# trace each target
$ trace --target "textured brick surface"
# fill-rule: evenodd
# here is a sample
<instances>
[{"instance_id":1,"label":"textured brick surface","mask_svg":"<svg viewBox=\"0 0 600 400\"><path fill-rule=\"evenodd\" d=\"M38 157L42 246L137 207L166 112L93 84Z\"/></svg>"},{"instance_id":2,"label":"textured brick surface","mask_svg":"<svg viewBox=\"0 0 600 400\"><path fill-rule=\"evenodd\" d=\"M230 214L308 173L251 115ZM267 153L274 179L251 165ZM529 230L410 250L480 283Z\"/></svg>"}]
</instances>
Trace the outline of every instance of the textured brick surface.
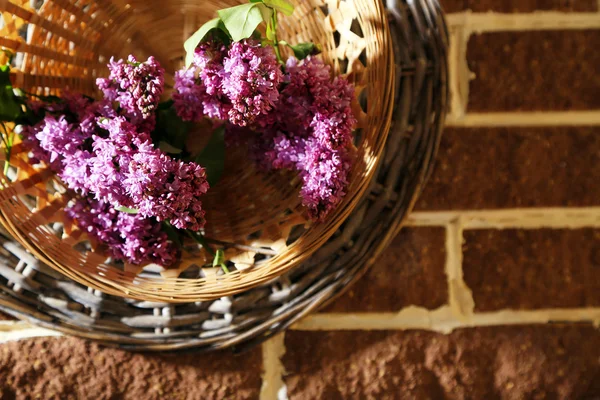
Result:
<instances>
[{"instance_id":1,"label":"textured brick surface","mask_svg":"<svg viewBox=\"0 0 600 400\"><path fill-rule=\"evenodd\" d=\"M600 127L559 127L553 128L501 128L445 129L434 172L416 208L429 210L472 209L514 207L589 206L600 205L600 187L597 183L597 178L600 174Z\"/></svg>"},{"instance_id":2,"label":"textured brick surface","mask_svg":"<svg viewBox=\"0 0 600 400\"><path fill-rule=\"evenodd\" d=\"M287 332L285 340L288 349L283 360L288 375L286 381L291 399L430 399L579 399L600 397L600 332L589 326L548 326L533 326L478 328L457 331L448 336L427 332L412 331L404 332L369 332L361 331L339 332Z\"/></svg>"},{"instance_id":3,"label":"textured brick surface","mask_svg":"<svg viewBox=\"0 0 600 400\"><path fill-rule=\"evenodd\" d=\"M7 399L60 399L201 399L256 399L260 391L261 381L261 354L260 348L235 358L228 352L209 354L177 354L173 355L137 354L119 350L102 348L77 339L57 338L46 338L12 342L0 345L0 399Z\"/></svg>"},{"instance_id":4,"label":"textured brick surface","mask_svg":"<svg viewBox=\"0 0 600 400\"><path fill-rule=\"evenodd\" d=\"M537 309L542 308L600 306L600 229L559 230L512 230L503 230L465 231L464 236L465 240L463 266L465 282L472 289L477 310L486 311L509 308Z\"/></svg>"},{"instance_id":5,"label":"textured brick surface","mask_svg":"<svg viewBox=\"0 0 600 400\"><path fill-rule=\"evenodd\" d=\"M469 68L477 77L470 82L468 112L478 112L532 110L583 110L600 108L600 76L597 72L600 61L600 52L595 50L600 46L600 30L572 30L562 31L501 32L472 35L468 43L467 56Z\"/></svg>"},{"instance_id":6,"label":"textured brick surface","mask_svg":"<svg viewBox=\"0 0 600 400\"><path fill-rule=\"evenodd\" d=\"M532 12L538 10L575 11L577 12L596 11L598 4L596 0L522 0L518 1L512 0L441 0L441 4L446 12L457 12L467 10L478 12L494 11L506 13L517 12Z\"/></svg>"},{"instance_id":7,"label":"textured brick surface","mask_svg":"<svg viewBox=\"0 0 600 400\"><path fill-rule=\"evenodd\" d=\"M402 231L394 240L390 246L366 275L344 295L323 311L330 312L374 312L397 311L406 306L415 305L432 309L437 308L447 303L447 284L444 270L445 262L445 230L441 228L410 228Z\"/></svg>"}]
</instances>

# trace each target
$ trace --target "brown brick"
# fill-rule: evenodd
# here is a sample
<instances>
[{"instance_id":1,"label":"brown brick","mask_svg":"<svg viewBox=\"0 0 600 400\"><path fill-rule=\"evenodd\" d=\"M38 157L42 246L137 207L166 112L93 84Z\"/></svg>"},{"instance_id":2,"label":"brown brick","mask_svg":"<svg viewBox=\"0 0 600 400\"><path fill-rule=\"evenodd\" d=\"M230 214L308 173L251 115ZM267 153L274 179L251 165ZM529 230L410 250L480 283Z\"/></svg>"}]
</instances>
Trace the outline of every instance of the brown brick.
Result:
<instances>
[{"instance_id":1,"label":"brown brick","mask_svg":"<svg viewBox=\"0 0 600 400\"><path fill-rule=\"evenodd\" d=\"M464 231L465 240L463 266L465 282L472 289L477 311L487 311L510 308L519 309L535 309L559 307L573 307L600 306L600 229L554 230L549 229L533 230L510 230Z\"/></svg>"},{"instance_id":2,"label":"brown brick","mask_svg":"<svg viewBox=\"0 0 600 400\"><path fill-rule=\"evenodd\" d=\"M220 399L228 398L245 399L257 399L260 391L261 381L261 352L259 348L235 358L228 352L205 354L142 354L104 348L74 338L43 338L0 344L0 399L38 398L83 399L87 398L100 399Z\"/></svg>"},{"instance_id":3,"label":"brown brick","mask_svg":"<svg viewBox=\"0 0 600 400\"><path fill-rule=\"evenodd\" d=\"M460 330L448 335L417 331L381 331L377 332L361 331L314 332L293 331L286 333L286 351L283 360L288 375L285 379L291 399L489 399L577 399L600 395L600 332L589 325L567 326L532 326L480 328Z\"/></svg>"},{"instance_id":4,"label":"brown brick","mask_svg":"<svg viewBox=\"0 0 600 400\"><path fill-rule=\"evenodd\" d=\"M444 270L445 262L445 230L441 228L407 228L400 233L367 274L363 277L346 293L323 311L330 312L393 312L410 305L422 306L431 309L437 308L447 303L447 283Z\"/></svg>"},{"instance_id":5,"label":"brown brick","mask_svg":"<svg viewBox=\"0 0 600 400\"><path fill-rule=\"evenodd\" d=\"M597 72L600 64L600 30L570 30L561 31L500 32L471 35L468 45L467 57L469 68L477 77L470 82L468 112L553 110L584 110L600 108L600 76Z\"/></svg>"},{"instance_id":6,"label":"brown brick","mask_svg":"<svg viewBox=\"0 0 600 400\"><path fill-rule=\"evenodd\" d=\"M442 141L436 162L435 170L422 195L417 208L423 210L473 209L512 207L593 206L600 204L600 187L596 179L600 174L600 127L558 127L554 128L518 128L446 129Z\"/></svg>"},{"instance_id":7,"label":"brown brick","mask_svg":"<svg viewBox=\"0 0 600 400\"><path fill-rule=\"evenodd\" d=\"M445 12L458 12L466 10L470 10L474 12L483 12L492 11L506 13L521 12L531 12L539 10L573 11L578 12L597 11L597 0L440 0Z\"/></svg>"}]
</instances>

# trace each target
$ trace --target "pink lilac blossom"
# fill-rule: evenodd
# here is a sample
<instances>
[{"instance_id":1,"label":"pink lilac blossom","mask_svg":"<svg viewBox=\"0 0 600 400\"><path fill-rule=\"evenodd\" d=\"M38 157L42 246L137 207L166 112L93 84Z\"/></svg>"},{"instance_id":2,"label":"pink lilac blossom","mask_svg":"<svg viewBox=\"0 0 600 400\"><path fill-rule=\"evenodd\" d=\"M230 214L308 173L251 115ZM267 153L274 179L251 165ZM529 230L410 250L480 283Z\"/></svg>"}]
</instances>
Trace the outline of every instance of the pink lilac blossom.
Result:
<instances>
[{"instance_id":1,"label":"pink lilac blossom","mask_svg":"<svg viewBox=\"0 0 600 400\"><path fill-rule=\"evenodd\" d=\"M344 148L333 150L323 147L318 143L314 141L307 141L305 144L305 157L303 161L304 164L300 174L303 180L303 186L301 190L301 194L303 201L303 205L307 207L311 218L322 222L328 214L339 204L345 195L347 186L349 182L349 176L351 165L348 149Z\"/></svg>"},{"instance_id":2,"label":"pink lilac blossom","mask_svg":"<svg viewBox=\"0 0 600 400\"><path fill-rule=\"evenodd\" d=\"M88 162L90 169L87 190L95 195L97 199L121 206L138 209L141 215L147 217L156 217L159 221L168 220L177 228L198 231L203 227L205 221L200 198L209 188L204 169L195 163L175 160L153 146L149 135L137 132L136 127L122 117L111 119L102 119L99 125L108 131L108 138L94 137L94 156Z\"/></svg>"},{"instance_id":3,"label":"pink lilac blossom","mask_svg":"<svg viewBox=\"0 0 600 400\"><path fill-rule=\"evenodd\" d=\"M268 120L279 98L279 89L284 77L272 46L263 46L257 41L248 39L241 42L233 43L228 49L223 45L216 42L201 43L196 50L192 65L189 69L176 71L173 99L178 115L183 119L189 121L198 121L204 117L226 120L238 126L249 126L262 119Z\"/></svg>"},{"instance_id":4,"label":"pink lilac blossom","mask_svg":"<svg viewBox=\"0 0 600 400\"><path fill-rule=\"evenodd\" d=\"M232 44L224 61L222 88L223 92L229 99L232 105L228 115L229 122L241 126L252 125L258 116L267 115L273 110L279 98L279 87L283 80L283 74L272 46L262 46L257 40L247 39L241 42L236 42Z\"/></svg>"},{"instance_id":5,"label":"pink lilac blossom","mask_svg":"<svg viewBox=\"0 0 600 400\"><path fill-rule=\"evenodd\" d=\"M223 93L222 89L223 71L223 61L227 53L227 48L222 44L215 42L207 42L199 45L195 51L192 65L187 69L176 71L173 97L174 105L178 115L185 121L200 121L204 116L223 120L227 118L228 113L231 108L231 103Z\"/></svg>"},{"instance_id":6,"label":"pink lilac blossom","mask_svg":"<svg viewBox=\"0 0 600 400\"><path fill-rule=\"evenodd\" d=\"M321 145L330 149L346 147L352 142L352 128L357 123L351 108L351 102L354 96L354 87L343 77L330 78L330 67L317 58L309 57L300 63L292 56L286 63L289 83L282 91L281 95L283 99L277 110L279 115L294 115L293 120L288 118L278 122L287 125L288 130L309 130L311 136L315 137Z\"/></svg>"},{"instance_id":7,"label":"pink lilac blossom","mask_svg":"<svg viewBox=\"0 0 600 400\"><path fill-rule=\"evenodd\" d=\"M141 215L154 216L159 220L169 220L172 225L178 228L199 231L205 224L205 215L200 198L208 191L209 187L204 169L194 162L183 162L170 158L160 151L153 148L149 141L139 146L136 152L121 169L123 176L122 186L131 202L139 211Z\"/></svg>"},{"instance_id":8,"label":"pink lilac blossom","mask_svg":"<svg viewBox=\"0 0 600 400\"><path fill-rule=\"evenodd\" d=\"M113 57L108 65L110 73L108 78L98 78L96 84L104 94L105 99L118 102L124 115L135 124L143 126L143 130L150 131L154 129L155 123L155 112L164 88L164 70L155 58L151 56L146 62L138 62L134 56L130 55L126 61L122 60L115 61Z\"/></svg>"},{"instance_id":9,"label":"pink lilac blossom","mask_svg":"<svg viewBox=\"0 0 600 400\"><path fill-rule=\"evenodd\" d=\"M66 208L66 214L75 221L81 230L87 233L90 238L107 246L109 252L112 258L138 265L150 262L166 266L172 264L177 258L177 247L169 241L166 233L162 232L160 224L154 219L133 214L129 214L116 211L112 205L86 197L75 199L75 203Z\"/></svg>"},{"instance_id":10,"label":"pink lilac blossom","mask_svg":"<svg viewBox=\"0 0 600 400\"><path fill-rule=\"evenodd\" d=\"M24 128L24 136L36 160L47 162L69 188L84 196L91 194L97 200L119 206L138 209L142 217L155 217L160 221L167 220L180 229L200 230L205 222L205 215L200 198L209 188L204 169L195 163L186 163L173 159L154 147L149 134L141 131L124 116L97 115L105 106L90 102L80 116L85 120L68 123L66 115L56 116L49 113L39 125ZM92 128L88 127L91 118ZM88 114L95 115L92 119Z\"/></svg>"},{"instance_id":11,"label":"pink lilac blossom","mask_svg":"<svg viewBox=\"0 0 600 400\"><path fill-rule=\"evenodd\" d=\"M79 94L64 92L63 101L54 103L34 102L33 112L44 117L39 123L33 126L23 126L22 134L24 143L30 148L33 163L46 162L54 172L61 171L64 160L80 154L93 134L95 127L95 120L99 110L106 105L102 103L95 103Z\"/></svg>"},{"instance_id":12,"label":"pink lilac blossom","mask_svg":"<svg viewBox=\"0 0 600 400\"><path fill-rule=\"evenodd\" d=\"M229 142L239 142L245 139L252 157L256 159L259 166L266 169L289 169L298 171L303 183L300 195L312 219L323 221L331 210L335 208L345 195L351 165L349 148L351 147L353 127L356 122L351 107L354 91L353 86L340 76L331 80L329 67L317 58L310 57L301 62L292 57L287 61L285 83L275 108L267 118L258 119L253 129L257 131L228 128L227 133Z\"/></svg>"}]
</instances>

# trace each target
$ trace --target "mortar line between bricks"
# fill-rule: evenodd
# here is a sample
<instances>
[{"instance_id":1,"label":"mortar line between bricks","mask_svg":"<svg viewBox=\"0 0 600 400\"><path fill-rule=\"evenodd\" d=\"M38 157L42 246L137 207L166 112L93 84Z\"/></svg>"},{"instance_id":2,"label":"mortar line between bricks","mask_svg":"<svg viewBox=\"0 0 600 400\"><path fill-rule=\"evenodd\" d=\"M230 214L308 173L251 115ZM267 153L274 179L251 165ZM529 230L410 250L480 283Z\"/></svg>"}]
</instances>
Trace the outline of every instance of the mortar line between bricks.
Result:
<instances>
[{"instance_id":1,"label":"mortar line between bricks","mask_svg":"<svg viewBox=\"0 0 600 400\"><path fill-rule=\"evenodd\" d=\"M280 358L285 354L284 333L281 333L262 344L263 371L262 378L262 385L260 395L260 400L270 400L287 399L286 387L283 379L284 375L284 368Z\"/></svg>"},{"instance_id":2,"label":"mortar line between bricks","mask_svg":"<svg viewBox=\"0 0 600 400\"><path fill-rule=\"evenodd\" d=\"M600 126L600 110L563 111L523 112L501 112L479 113L468 113L463 109L458 110L453 110L446 121L446 126L459 127L532 127L555 126ZM466 107L466 103L461 100L460 105ZM452 83L456 86L460 83Z\"/></svg>"},{"instance_id":3,"label":"mortar line between bricks","mask_svg":"<svg viewBox=\"0 0 600 400\"><path fill-rule=\"evenodd\" d=\"M450 109L446 120L460 120L464 118L468 101L469 91L469 80L470 72L467 65L467 50L466 46L468 38L461 26L455 26L450 31L451 36L448 54L449 79L450 91Z\"/></svg>"},{"instance_id":4,"label":"mortar line between bricks","mask_svg":"<svg viewBox=\"0 0 600 400\"><path fill-rule=\"evenodd\" d=\"M456 329L491 326L558 323L592 323L596 328L600 327L600 308L547 309L533 310L501 310L493 312L475 313L464 319L457 319L449 306L444 306L434 310L429 310L419 307L410 306L397 313L325 313L311 315L294 325L291 329L306 331L364 330L409 330L416 329L433 331L447 334Z\"/></svg>"},{"instance_id":5,"label":"mortar line between bricks","mask_svg":"<svg viewBox=\"0 0 600 400\"><path fill-rule=\"evenodd\" d=\"M569 30L596 29L600 28L600 20L597 13L587 12L580 12L576 13L552 11L538 11L531 13L497 13L493 12L475 13L469 11L447 14L447 21L450 28L457 26L463 27L469 34L474 33L508 31L553 30Z\"/></svg>"},{"instance_id":6,"label":"mortar line between bricks","mask_svg":"<svg viewBox=\"0 0 600 400\"><path fill-rule=\"evenodd\" d=\"M445 271L447 279L448 289L448 303L453 316L460 320L464 320L472 315L475 306L472 292L468 287L463 278L463 271L462 267L463 253L462 249L463 239L463 231L461 218L459 217L450 222L446 228L446 258Z\"/></svg>"},{"instance_id":7,"label":"mortar line between bricks","mask_svg":"<svg viewBox=\"0 0 600 400\"><path fill-rule=\"evenodd\" d=\"M487 210L425 211L413 212L407 217L406 225L415 227L434 226L445 226L460 218L462 229L466 230L483 229L510 229L514 228L523 229L557 228L562 229L592 228L596 227L600 228L600 207L574 207L572 208L522 208Z\"/></svg>"}]
</instances>

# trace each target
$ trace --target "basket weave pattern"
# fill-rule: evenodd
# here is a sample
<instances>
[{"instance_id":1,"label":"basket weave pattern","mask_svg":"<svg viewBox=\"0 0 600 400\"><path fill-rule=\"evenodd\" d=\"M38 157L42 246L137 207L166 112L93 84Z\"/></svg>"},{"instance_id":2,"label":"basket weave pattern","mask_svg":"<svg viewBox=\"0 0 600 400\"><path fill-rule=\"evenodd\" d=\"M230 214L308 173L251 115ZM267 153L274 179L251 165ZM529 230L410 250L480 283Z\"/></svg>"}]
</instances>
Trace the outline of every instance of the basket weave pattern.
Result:
<instances>
[{"instance_id":1,"label":"basket weave pattern","mask_svg":"<svg viewBox=\"0 0 600 400\"><path fill-rule=\"evenodd\" d=\"M267 174L257 172L243 151L232 151L227 155L225 176L202 200L207 213L206 236L235 246L226 247L226 258L235 264L233 273L223 274L218 268L200 268L208 261L205 253L186 246L181 262L173 268L121 266L109 262L99 247L67 220L62 211L70 198L69 192L47 170L37 170L27 164L26 149L16 144L10 161L12 168L0 191L1 222L14 237L44 262L76 281L107 293L143 300L177 302L208 300L234 294L273 279L305 260L325 243L350 214L362 196L376 170L390 126L394 83L393 54L386 15L380 0L304 0L296 1L295 15L281 20L280 37L290 42L312 41L323 46L323 60L332 67L333 73L346 75L357 88L357 100L354 108L358 120L356 160L351 173L347 196L323 224L309 224L298 197L299 181L290 174L276 172ZM67 87L96 97L95 78L106 74L106 64L111 56L124 57L130 52L140 59L153 54L170 74L181 66L183 55L182 41L205 21L213 17L216 9L237 5L238 1L198 1L47 0L35 9L30 8L28 0L0 0L3 22L0 44L17 53L13 85L37 94L55 94ZM166 75L166 83L172 83L173 75Z\"/></svg>"},{"instance_id":2,"label":"basket weave pattern","mask_svg":"<svg viewBox=\"0 0 600 400\"><path fill-rule=\"evenodd\" d=\"M388 0L388 10L396 60L396 95L395 118L386 147L384 158L368 191L350 217L320 251L309 260L271 283L211 302L174 304L131 301L111 296L73 282L38 261L15 243L0 237L0 310L45 327L103 342L104 344L139 350L173 350L189 348L211 350L232 346L242 349L256 344L279 332L339 294L365 272L399 229L419 194L431 170L444 121L448 97L446 52L447 48L447 34L442 13L436 0L420 0L408 2Z\"/></svg>"}]
</instances>

